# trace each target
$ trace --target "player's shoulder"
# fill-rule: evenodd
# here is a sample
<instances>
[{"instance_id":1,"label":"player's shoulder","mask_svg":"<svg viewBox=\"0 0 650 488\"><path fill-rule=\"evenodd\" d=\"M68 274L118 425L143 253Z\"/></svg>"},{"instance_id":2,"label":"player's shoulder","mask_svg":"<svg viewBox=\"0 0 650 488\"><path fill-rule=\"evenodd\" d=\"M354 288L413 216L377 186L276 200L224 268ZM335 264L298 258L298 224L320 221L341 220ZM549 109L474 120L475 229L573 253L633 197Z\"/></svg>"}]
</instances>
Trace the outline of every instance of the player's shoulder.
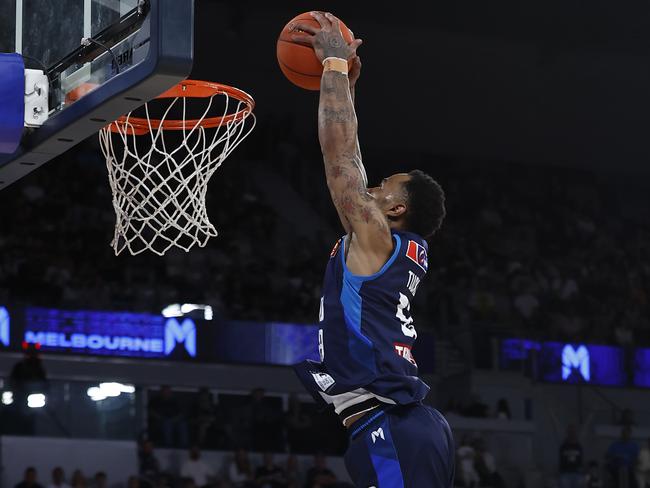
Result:
<instances>
[{"instance_id":1,"label":"player's shoulder","mask_svg":"<svg viewBox=\"0 0 650 488\"><path fill-rule=\"evenodd\" d=\"M392 234L400 240L400 253L406 259L420 267L425 273L428 269L428 245L426 240L416 233L405 231L400 231L394 230Z\"/></svg>"},{"instance_id":2,"label":"player's shoulder","mask_svg":"<svg viewBox=\"0 0 650 488\"><path fill-rule=\"evenodd\" d=\"M425 239L414 233L405 231L393 230L391 232L396 244L392 255L387 262L391 264L396 260L402 263L410 265L417 265L425 273L428 269L428 245ZM330 259L337 257L341 252L345 253L351 234L347 234L339 238L334 244L330 253Z\"/></svg>"}]
</instances>

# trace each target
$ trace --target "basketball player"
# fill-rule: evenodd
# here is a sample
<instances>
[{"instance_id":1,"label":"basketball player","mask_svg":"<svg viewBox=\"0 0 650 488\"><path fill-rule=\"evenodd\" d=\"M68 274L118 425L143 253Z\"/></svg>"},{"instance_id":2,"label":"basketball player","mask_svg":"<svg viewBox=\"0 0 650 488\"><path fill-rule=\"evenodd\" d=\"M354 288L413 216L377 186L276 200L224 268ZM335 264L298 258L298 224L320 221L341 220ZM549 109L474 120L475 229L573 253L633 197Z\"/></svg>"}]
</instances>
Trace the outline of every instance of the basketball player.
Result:
<instances>
[{"instance_id":1,"label":"basketball player","mask_svg":"<svg viewBox=\"0 0 650 488\"><path fill-rule=\"evenodd\" d=\"M308 361L296 366L300 378L319 403L332 405L350 434L349 447L345 455L346 467L357 488L447 488L452 486L454 469L454 446L449 426L439 412L421 403L430 388L417 377L417 368L411 349L417 335L409 306L427 269L427 239L439 229L445 214L443 190L431 177L418 170L385 178L379 187L368 188L357 142L357 122L352 96L353 86L359 74L360 63L355 51L362 41L354 40L348 45L342 37L338 19L329 13L311 12L321 28L298 22L293 27L295 42L312 46L323 66L318 117L319 135L328 187L346 233L333 248L325 274L320 309L319 347L321 362ZM348 62L354 60L352 71L348 75Z\"/></svg>"}]
</instances>

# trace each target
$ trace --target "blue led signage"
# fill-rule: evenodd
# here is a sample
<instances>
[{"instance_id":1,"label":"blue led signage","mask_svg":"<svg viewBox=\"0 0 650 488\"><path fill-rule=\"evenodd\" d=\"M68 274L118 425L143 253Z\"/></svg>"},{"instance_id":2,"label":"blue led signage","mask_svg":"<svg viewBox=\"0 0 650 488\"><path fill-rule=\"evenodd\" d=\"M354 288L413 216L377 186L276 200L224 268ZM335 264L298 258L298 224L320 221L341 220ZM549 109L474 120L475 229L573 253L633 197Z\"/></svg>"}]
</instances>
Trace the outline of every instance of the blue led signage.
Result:
<instances>
[{"instance_id":1,"label":"blue led signage","mask_svg":"<svg viewBox=\"0 0 650 488\"><path fill-rule=\"evenodd\" d=\"M505 369L517 369L517 362L525 361L529 362L535 353L534 367L530 368L532 376L541 381L558 383L587 384L610 386L625 386L628 382L625 366L625 353L621 347L587 344L581 344L550 342L541 342L518 339L505 339L501 345L501 366ZM647 362L650 368L650 356Z\"/></svg>"},{"instance_id":2,"label":"blue led signage","mask_svg":"<svg viewBox=\"0 0 650 488\"><path fill-rule=\"evenodd\" d=\"M197 357L196 325L192 319L184 319L180 322L174 318L166 319L160 315L118 312L74 311L39 308L26 308L25 314L24 341L28 343L39 343L43 351L56 350L79 353L119 356L154 357L167 357L180 350L190 357Z\"/></svg>"},{"instance_id":3,"label":"blue led signage","mask_svg":"<svg viewBox=\"0 0 650 488\"><path fill-rule=\"evenodd\" d=\"M633 379L634 385L639 387L650 388L650 348L639 348L635 350L634 365L634 375Z\"/></svg>"},{"instance_id":4,"label":"blue led signage","mask_svg":"<svg viewBox=\"0 0 650 488\"><path fill-rule=\"evenodd\" d=\"M590 356L588 348L584 345L574 346L570 344L566 344L562 349L562 380L566 381L570 379L573 374L578 375L581 381L589 382L591 377L590 372Z\"/></svg>"},{"instance_id":5,"label":"blue led signage","mask_svg":"<svg viewBox=\"0 0 650 488\"><path fill-rule=\"evenodd\" d=\"M10 318L9 313L6 307L0 306L0 344L8 348L10 344Z\"/></svg>"}]
</instances>

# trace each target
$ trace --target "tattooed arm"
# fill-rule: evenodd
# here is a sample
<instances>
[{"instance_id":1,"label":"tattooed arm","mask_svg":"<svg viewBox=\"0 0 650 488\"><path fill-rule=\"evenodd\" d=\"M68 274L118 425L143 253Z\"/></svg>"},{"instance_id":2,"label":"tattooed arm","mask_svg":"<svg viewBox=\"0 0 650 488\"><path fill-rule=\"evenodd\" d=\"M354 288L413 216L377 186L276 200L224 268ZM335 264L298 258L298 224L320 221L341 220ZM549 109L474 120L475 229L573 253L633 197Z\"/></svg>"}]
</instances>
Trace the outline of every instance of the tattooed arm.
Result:
<instances>
[{"instance_id":1,"label":"tattooed arm","mask_svg":"<svg viewBox=\"0 0 650 488\"><path fill-rule=\"evenodd\" d=\"M352 60L352 65L348 76L349 88L353 106L355 102L355 85L360 75L361 63L359 56L355 56ZM356 136L355 159L358 164L359 170L361 172L364 183L367 187L367 178L365 169L363 165L360 149L358 138ZM351 234L352 230L346 216L335 206L340 220L347 234Z\"/></svg>"},{"instance_id":2,"label":"tattooed arm","mask_svg":"<svg viewBox=\"0 0 650 488\"><path fill-rule=\"evenodd\" d=\"M360 75L361 66L361 61L359 56L355 56L351 62L351 67L348 75L351 98L354 106L355 104L355 89L356 83ZM363 165L359 142L358 135L356 136L356 147L355 151L359 165L359 169L364 180L366 187L368 183L365 167Z\"/></svg>"},{"instance_id":3,"label":"tattooed arm","mask_svg":"<svg viewBox=\"0 0 650 488\"><path fill-rule=\"evenodd\" d=\"M353 271L368 274L376 272L385 262L393 248L392 238L387 219L375 203L374 199L367 191L367 184L357 142L357 123L348 76L336 71L325 71L322 75L318 119L319 139L324 160L327 182L333 202L346 229L351 231L350 250L358 249L360 253L355 252ZM294 40L312 45L320 61L331 56L349 60L356 55L355 50L362 42L356 39L348 45L342 37L338 20L332 14L312 13L322 28L317 29L305 24L296 24L293 28L313 35L293 35Z\"/></svg>"}]
</instances>

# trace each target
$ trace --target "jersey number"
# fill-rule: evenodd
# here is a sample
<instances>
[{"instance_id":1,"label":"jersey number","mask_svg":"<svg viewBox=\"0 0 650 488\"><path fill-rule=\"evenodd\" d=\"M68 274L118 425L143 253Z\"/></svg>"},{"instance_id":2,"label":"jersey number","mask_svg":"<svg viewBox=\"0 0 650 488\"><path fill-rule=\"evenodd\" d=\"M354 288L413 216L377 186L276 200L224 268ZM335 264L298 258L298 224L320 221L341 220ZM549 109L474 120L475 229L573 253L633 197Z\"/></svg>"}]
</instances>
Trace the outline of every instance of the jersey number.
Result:
<instances>
[{"instance_id":1,"label":"jersey number","mask_svg":"<svg viewBox=\"0 0 650 488\"><path fill-rule=\"evenodd\" d=\"M396 316L400 321L403 334L408 337L417 338L417 333L413 324L413 319L410 315L410 302L408 297L400 292L399 295L399 302L397 307Z\"/></svg>"}]
</instances>

